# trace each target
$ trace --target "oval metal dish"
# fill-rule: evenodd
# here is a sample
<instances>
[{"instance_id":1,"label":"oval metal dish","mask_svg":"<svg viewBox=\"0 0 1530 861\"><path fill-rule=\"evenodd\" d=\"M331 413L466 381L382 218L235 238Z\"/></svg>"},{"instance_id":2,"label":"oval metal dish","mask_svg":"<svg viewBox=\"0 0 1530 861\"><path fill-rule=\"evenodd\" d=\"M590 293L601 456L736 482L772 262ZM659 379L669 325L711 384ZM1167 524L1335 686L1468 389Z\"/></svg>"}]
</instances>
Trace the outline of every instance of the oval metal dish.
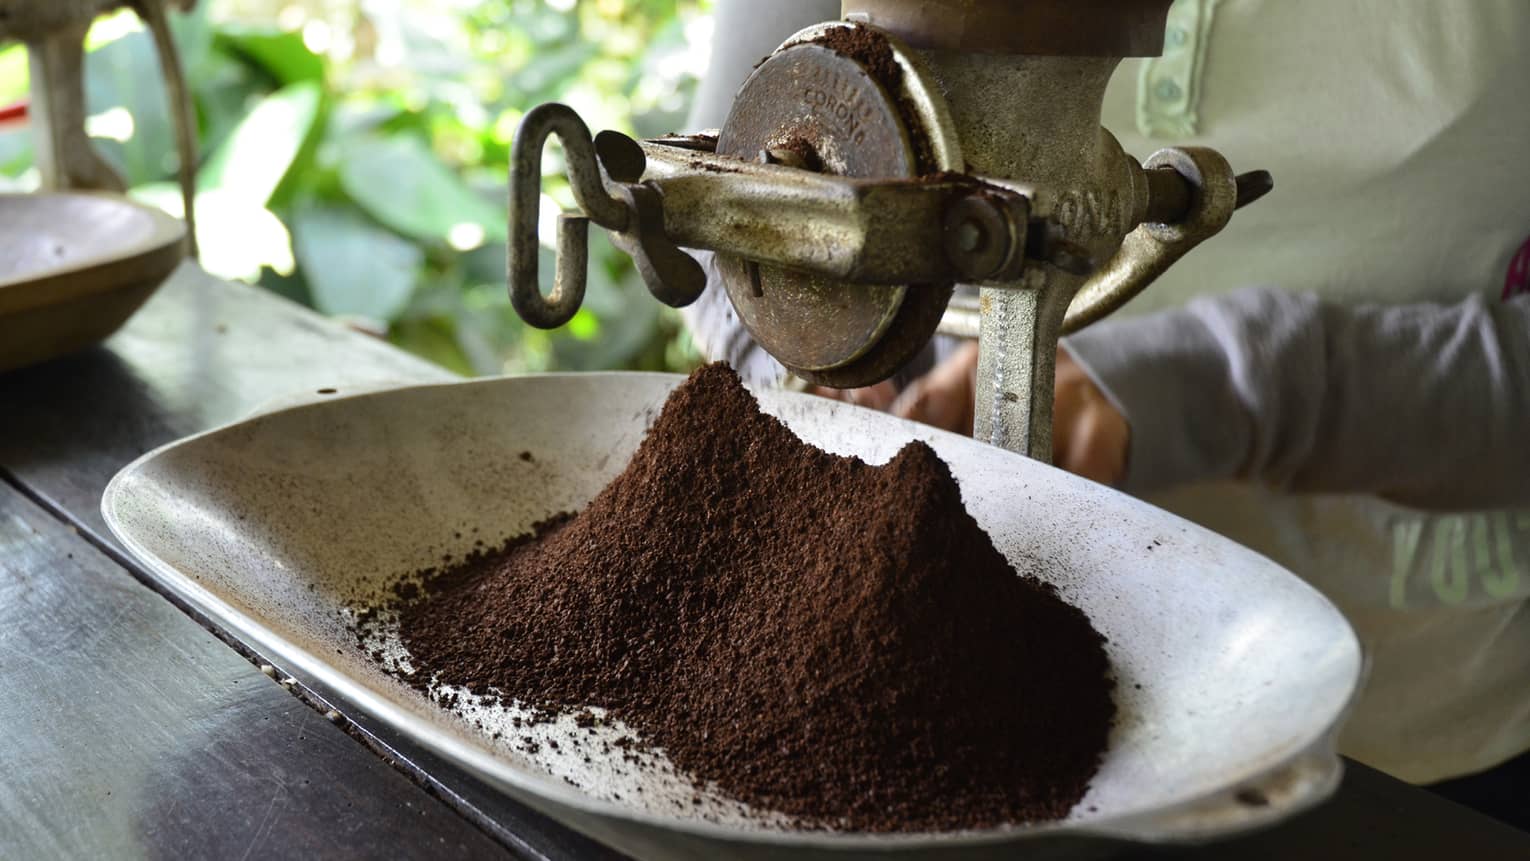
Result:
<instances>
[{"instance_id":1,"label":"oval metal dish","mask_svg":"<svg viewBox=\"0 0 1530 861\"><path fill-rule=\"evenodd\" d=\"M1106 634L1118 681L1121 717L1093 789L1068 820L1052 824L967 833L879 836L790 830L731 813L723 802L675 805L672 774L578 771L545 744L536 752L496 739L470 717L448 711L381 670L345 627L346 608L399 575L471 548L475 538L495 541L555 512L579 508L621 469L679 376L644 374L587 374L494 379L337 396L271 412L161 448L122 470L106 491L102 508L113 532L169 590L280 661L290 662L474 775L579 830L639 857L836 857L914 853L924 857L1012 857L1017 851L1090 855L1121 841L1197 841L1268 825L1320 801L1334 789L1341 770L1332 742L1361 676L1362 660L1356 637L1338 610L1301 580L1251 551L1147 504L1007 451L829 400L776 391L758 391L763 406L805 439L831 451L883 463L910 439L926 439L950 465L970 511L1019 570L1050 580Z\"/></svg>"}]
</instances>

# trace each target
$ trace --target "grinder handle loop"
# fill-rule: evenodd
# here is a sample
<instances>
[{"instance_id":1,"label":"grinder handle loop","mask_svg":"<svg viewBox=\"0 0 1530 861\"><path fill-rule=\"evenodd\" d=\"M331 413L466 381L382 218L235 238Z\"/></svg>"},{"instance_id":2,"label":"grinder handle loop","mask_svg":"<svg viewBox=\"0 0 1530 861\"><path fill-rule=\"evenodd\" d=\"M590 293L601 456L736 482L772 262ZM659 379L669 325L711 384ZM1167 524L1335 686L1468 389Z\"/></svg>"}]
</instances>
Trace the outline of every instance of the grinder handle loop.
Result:
<instances>
[{"instance_id":1,"label":"grinder handle loop","mask_svg":"<svg viewBox=\"0 0 1530 861\"><path fill-rule=\"evenodd\" d=\"M581 306L587 279L588 222L619 232L627 230L632 215L624 202L607 192L589 129L569 106L550 102L527 112L514 138L509 183L509 224L508 263L510 299L515 310L528 324L549 330L567 323ZM554 288L550 298L541 295L538 271L542 153L548 136L557 135L564 149L567 175L582 215L567 213L560 215L557 227L557 249Z\"/></svg>"}]
</instances>

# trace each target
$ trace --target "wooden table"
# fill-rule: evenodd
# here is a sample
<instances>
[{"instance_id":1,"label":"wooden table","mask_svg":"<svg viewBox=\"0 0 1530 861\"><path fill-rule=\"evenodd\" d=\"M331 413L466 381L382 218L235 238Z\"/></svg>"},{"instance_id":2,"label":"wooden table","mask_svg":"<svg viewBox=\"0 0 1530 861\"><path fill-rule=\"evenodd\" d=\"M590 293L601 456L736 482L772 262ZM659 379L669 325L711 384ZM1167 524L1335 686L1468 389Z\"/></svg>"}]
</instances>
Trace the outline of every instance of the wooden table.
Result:
<instances>
[{"instance_id":1,"label":"wooden table","mask_svg":"<svg viewBox=\"0 0 1530 861\"><path fill-rule=\"evenodd\" d=\"M515 803L429 754L303 676L276 665L276 679L297 678L286 687L259 669L268 659L165 596L111 538L99 513L99 498L110 476L131 460L164 442L248 415L269 401L324 387L435 381L446 372L256 288L220 282L188 264L102 349L0 376L0 844L0 858L83 857L447 857L612 858L614 853ZM1344 858L1530 858L1530 837L1361 766L1352 765L1335 800L1271 832L1203 849L1128 853L1143 858ZM322 717L332 707L346 717L336 725Z\"/></svg>"}]
</instances>

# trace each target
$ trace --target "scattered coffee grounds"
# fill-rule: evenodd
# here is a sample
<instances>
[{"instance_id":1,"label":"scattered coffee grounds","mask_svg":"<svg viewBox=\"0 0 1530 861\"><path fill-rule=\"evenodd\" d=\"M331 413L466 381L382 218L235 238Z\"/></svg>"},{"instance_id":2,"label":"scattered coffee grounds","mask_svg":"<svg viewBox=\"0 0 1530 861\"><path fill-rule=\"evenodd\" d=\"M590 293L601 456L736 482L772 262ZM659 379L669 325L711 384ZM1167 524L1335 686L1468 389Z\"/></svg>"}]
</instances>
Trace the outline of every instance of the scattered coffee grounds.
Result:
<instances>
[{"instance_id":1,"label":"scattered coffee grounds","mask_svg":"<svg viewBox=\"0 0 1530 861\"><path fill-rule=\"evenodd\" d=\"M898 64L891 46L881 31L859 26L831 27L812 41L860 64L868 74L882 84L891 93L897 94L902 88L903 70Z\"/></svg>"},{"instance_id":2,"label":"scattered coffee grounds","mask_svg":"<svg viewBox=\"0 0 1530 861\"><path fill-rule=\"evenodd\" d=\"M712 364L675 390L627 468L578 515L553 518L528 537L426 577L423 597L401 605L401 636L416 666L415 685L437 680L554 713L602 706L689 775L761 810L784 812L804 826L879 832L979 828L1061 818L1080 800L1098 766L1115 713L1103 637L1047 584L1016 574L966 510L947 466L923 443L911 443L883 467L819 451L762 412L731 370Z\"/></svg>"},{"instance_id":3,"label":"scattered coffee grounds","mask_svg":"<svg viewBox=\"0 0 1530 861\"><path fill-rule=\"evenodd\" d=\"M922 113L912 102L906 89L903 68L899 65L891 44L884 33L876 29L862 26L839 26L830 28L811 41L854 61L872 78L882 85L893 98L914 150L917 172L924 173L935 169L936 161L929 141L923 131L925 124L921 119Z\"/></svg>"}]
</instances>

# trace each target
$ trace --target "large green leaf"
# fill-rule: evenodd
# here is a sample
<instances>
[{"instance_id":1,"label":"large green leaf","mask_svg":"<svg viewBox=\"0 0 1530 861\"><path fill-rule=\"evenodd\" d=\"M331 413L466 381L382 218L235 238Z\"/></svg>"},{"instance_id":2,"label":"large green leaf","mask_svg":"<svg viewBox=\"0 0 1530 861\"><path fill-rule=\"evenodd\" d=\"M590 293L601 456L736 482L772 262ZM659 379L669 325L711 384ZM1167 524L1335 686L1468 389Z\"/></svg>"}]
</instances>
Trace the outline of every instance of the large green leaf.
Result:
<instances>
[{"instance_id":1,"label":"large green leaf","mask_svg":"<svg viewBox=\"0 0 1530 861\"><path fill-rule=\"evenodd\" d=\"M310 308L316 305L310 288L301 271L295 268L290 273L284 274L268 268L262 269L258 282L260 286L276 294Z\"/></svg>"},{"instance_id":2,"label":"large green leaf","mask_svg":"<svg viewBox=\"0 0 1530 861\"><path fill-rule=\"evenodd\" d=\"M490 242L507 236L507 213L470 189L421 140L409 134L386 137L366 135L346 141L340 156L340 176L344 191L374 218L404 235L428 241L446 241L455 226L466 223L482 227Z\"/></svg>"},{"instance_id":3,"label":"large green leaf","mask_svg":"<svg viewBox=\"0 0 1530 861\"><path fill-rule=\"evenodd\" d=\"M528 65L511 79L510 83L513 88L530 95L533 101L540 101L556 98L573 80L584 65L599 54L598 46L585 42L576 42L540 51Z\"/></svg>"},{"instance_id":4,"label":"large green leaf","mask_svg":"<svg viewBox=\"0 0 1530 861\"><path fill-rule=\"evenodd\" d=\"M299 208L293 220L295 254L318 309L326 313L356 315L384 321L391 320L404 308L410 297L424 254L417 246L377 226L351 210L331 206Z\"/></svg>"},{"instance_id":5,"label":"large green leaf","mask_svg":"<svg viewBox=\"0 0 1530 861\"><path fill-rule=\"evenodd\" d=\"M407 351L462 375L472 375L490 371L480 371L462 349L456 336L456 320L449 317L434 317L401 321L389 329L388 338L395 345Z\"/></svg>"},{"instance_id":6,"label":"large green leaf","mask_svg":"<svg viewBox=\"0 0 1530 861\"><path fill-rule=\"evenodd\" d=\"M169 17L170 28L188 85L195 90L195 82L208 71L208 64L212 62L214 34L208 19L207 7L214 4L204 2L193 5L189 11L172 13Z\"/></svg>"},{"instance_id":7,"label":"large green leaf","mask_svg":"<svg viewBox=\"0 0 1530 861\"><path fill-rule=\"evenodd\" d=\"M216 45L245 57L256 64L282 85L310 81L322 83L325 77L324 59L313 53L305 44L300 33L263 28L225 27L216 34Z\"/></svg>"},{"instance_id":8,"label":"large green leaf","mask_svg":"<svg viewBox=\"0 0 1530 861\"><path fill-rule=\"evenodd\" d=\"M246 116L205 164L198 178L198 186L205 189L219 189L258 204L267 203L315 128L322 101L322 90L315 82L303 82L288 86L266 97Z\"/></svg>"},{"instance_id":9,"label":"large green leaf","mask_svg":"<svg viewBox=\"0 0 1530 861\"><path fill-rule=\"evenodd\" d=\"M331 138L346 138L368 133L390 122L403 113L402 107L388 99L367 97L356 94L348 94L345 100L338 103L330 114L327 135Z\"/></svg>"}]
</instances>

